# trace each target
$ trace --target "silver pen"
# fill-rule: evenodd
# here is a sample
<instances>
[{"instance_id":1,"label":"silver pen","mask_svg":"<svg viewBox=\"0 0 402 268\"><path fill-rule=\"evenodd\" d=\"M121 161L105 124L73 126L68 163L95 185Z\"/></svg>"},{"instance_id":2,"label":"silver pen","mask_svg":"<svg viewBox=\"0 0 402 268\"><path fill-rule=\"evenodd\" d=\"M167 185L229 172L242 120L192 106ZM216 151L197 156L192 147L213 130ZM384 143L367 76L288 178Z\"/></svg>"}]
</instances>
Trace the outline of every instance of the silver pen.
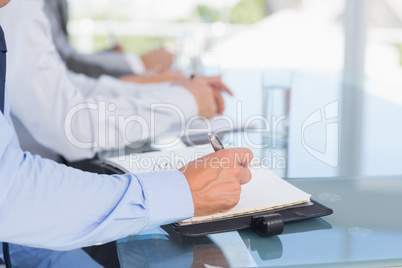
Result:
<instances>
[{"instance_id":1,"label":"silver pen","mask_svg":"<svg viewBox=\"0 0 402 268\"><path fill-rule=\"evenodd\" d=\"M224 149L224 147L218 136L216 134L208 133L208 136L210 143L214 150L216 153L216 151Z\"/></svg>"}]
</instances>

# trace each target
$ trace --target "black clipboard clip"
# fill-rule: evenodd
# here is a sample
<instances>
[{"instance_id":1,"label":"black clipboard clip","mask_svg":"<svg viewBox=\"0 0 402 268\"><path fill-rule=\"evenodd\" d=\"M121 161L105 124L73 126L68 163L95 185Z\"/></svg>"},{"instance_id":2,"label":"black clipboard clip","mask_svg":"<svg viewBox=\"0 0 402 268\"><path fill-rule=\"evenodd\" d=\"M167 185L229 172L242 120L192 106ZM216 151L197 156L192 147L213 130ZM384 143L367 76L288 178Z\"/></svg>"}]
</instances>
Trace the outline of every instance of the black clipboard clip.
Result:
<instances>
[{"instance_id":1,"label":"black clipboard clip","mask_svg":"<svg viewBox=\"0 0 402 268\"><path fill-rule=\"evenodd\" d=\"M307 219L320 217L332 214L333 210L311 199L311 204L304 206L290 207L268 212L268 211L242 215L217 220L213 220L197 223L182 225L175 223L169 225L173 230L182 235L189 236L200 236L224 232L230 231L234 231L251 227L256 233L262 236L274 236L282 233L284 229L284 223Z\"/></svg>"},{"instance_id":2,"label":"black clipboard clip","mask_svg":"<svg viewBox=\"0 0 402 268\"><path fill-rule=\"evenodd\" d=\"M252 218L251 225L252 230L254 231L261 236L271 236L278 235L282 233L284 228L284 224L283 219L281 215L277 213L273 213L275 214L271 214L255 216Z\"/></svg>"}]
</instances>

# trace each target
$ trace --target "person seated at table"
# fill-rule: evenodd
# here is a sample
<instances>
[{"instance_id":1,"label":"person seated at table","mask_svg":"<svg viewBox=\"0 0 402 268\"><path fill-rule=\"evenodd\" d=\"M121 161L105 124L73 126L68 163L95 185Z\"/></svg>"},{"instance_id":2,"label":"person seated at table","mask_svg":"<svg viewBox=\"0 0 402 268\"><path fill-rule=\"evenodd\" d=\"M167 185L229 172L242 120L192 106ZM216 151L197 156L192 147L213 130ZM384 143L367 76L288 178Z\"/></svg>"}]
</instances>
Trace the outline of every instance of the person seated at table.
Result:
<instances>
[{"instance_id":1,"label":"person seated at table","mask_svg":"<svg viewBox=\"0 0 402 268\"><path fill-rule=\"evenodd\" d=\"M45 0L44 11L50 21L54 45L68 68L75 73L81 73L91 77L97 78L103 75L110 75L125 81L141 83L155 83L182 80L186 78L181 72L170 70L174 58L172 54L163 49L157 49L143 55L139 56L134 53L124 53L119 45L115 45L111 50L93 54L81 54L76 51L71 44L69 39L67 30L68 18L68 2L65 0ZM206 80L212 82L219 82L219 77L211 77ZM222 84L225 90L230 93L226 86Z\"/></svg>"},{"instance_id":2,"label":"person seated at table","mask_svg":"<svg viewBox=\"0 0 402 268\"><path fill-rule=\"evenodd\" d=\"M69 250L111 241L154 227L178 221L195 216L208 215L233 208L239 201L242 184L246 183L252 178L248 166L253 153L248 149L224 149L191 162L177 171L116 175L101 175L77 170L31 154L20 149L10 116L10 107L7 94L15 89L10 85L10 91L6 91L6 53L14 48L11 44L6 45L2 25L0 24L0 175L0 241L42 248L61 250ZM5 28L7 35L17 29L13 27ZM2 8L10 0L0 0L0 7ZM35 6L38 1L23 1ZM36 44L32 44L31 48L35 49ZM23 80L26 74L21 75Z\"/></svg>"},{"instance_id":3,"label":"person seated at table","mask_svg":"<svg viewBox=\"0 0 402 268\"><path fill-rule=\"evenodd\" d=\"M140 76L148 71L154 71L159 72L169 70L173 62L173 55L162 49L155 50L140 56L133 53L124 53L120 46L116 45L110 50L94 54L81 54L76 51L71 44L68 36L67 27L69 14L68 13L68 2L65 0L45 0L44 10L50 21L53 39L57 50L69 69L77 73L82 73L92 77L96 78L104 74L110 75L118 78L119 77L135 74ZM146 76L148 80L150 76Z\"/></svg>"},{"instance_id":4,"label":"person seated at table","mask_svg":"<svg viewBox=\"0 0 402 268\"><path fill-rule=\"evenodd\" d=\"M22 123L39 143L61 155L69 161L74 161L91 158L98 152L106 149L121 148L126 145L137 144L163 134L174 126L180 125L182 121L199 116L208 118L223 111L224 105L221 90L229 91L219 78L200 78L180 80L173 83L164 83L142 84L126 82L104 75L96 79L80 74L69 72L57 52L53 43L49 21L43 11L44 0L30 1L15 0L0 11L0 23L11 30L6 34L10 45L7 77L8 85L14 89L10 92L13 113Z\"/></svg>"}]
</instances>

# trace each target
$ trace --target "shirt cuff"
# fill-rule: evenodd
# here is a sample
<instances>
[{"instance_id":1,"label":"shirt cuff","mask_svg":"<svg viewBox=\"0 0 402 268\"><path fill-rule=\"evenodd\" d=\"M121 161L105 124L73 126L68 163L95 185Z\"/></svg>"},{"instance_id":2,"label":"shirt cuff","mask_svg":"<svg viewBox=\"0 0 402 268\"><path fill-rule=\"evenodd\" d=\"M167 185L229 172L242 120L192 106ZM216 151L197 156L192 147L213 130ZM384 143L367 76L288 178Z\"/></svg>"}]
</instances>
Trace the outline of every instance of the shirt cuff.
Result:
<instances>
[{"instance_id":1,"label":"shirt cuff","mask_svg":"<svg viewBox=\"0 0 402 268\"><path fill-rule=\"evenodd\" d=\"M136 54L132 53L125 53L125 57L127 62L131 68L133 72L133 73L138 75L140 74L144 74L146 70L145 66L140 56Z\"/></svg>"},{"instance_id":2,"label":"shirt cuff","mask_svg":"<svg viewBox=\"0 0 402 268\"><path fill-rule=\"evenodd\" d=\"M169 171L165 172L141 173L136 175L142 183L147 202L149 214L147 229L179 221L193 217L194 213L194 207L191 193L186 177L179 171Z\"/></svg>"}]
</instances>

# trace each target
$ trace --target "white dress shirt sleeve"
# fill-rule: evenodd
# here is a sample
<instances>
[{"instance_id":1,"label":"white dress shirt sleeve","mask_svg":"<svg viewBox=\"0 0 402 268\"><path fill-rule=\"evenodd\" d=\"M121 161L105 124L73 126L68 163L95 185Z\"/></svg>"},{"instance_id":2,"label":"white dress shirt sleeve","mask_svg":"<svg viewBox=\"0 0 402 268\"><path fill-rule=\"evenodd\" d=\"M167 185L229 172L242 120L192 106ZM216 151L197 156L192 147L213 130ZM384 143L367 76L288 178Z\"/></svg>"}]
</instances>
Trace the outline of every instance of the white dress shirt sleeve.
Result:
<instances>
[{"instance_id":1,"label":"white dress shirt sleeve","mask_svg":"<svg viewBox=\"0 0 402 268\"><path fill-rule=\"evenodd\" d=\"M143 85L132 83L125 83L108 76L102 76L98 80L68 72L64 64L61 60L53 44L49 23L42 10L43 0L13 0L5 7L0 10L0 22L4 29L8 46L7 80L9 87L13 89L10 93L13 112L33 135L38 142L62 155L70 161L93 157L98 151L111 148L115 148L149 139L151 134L157 136L162 134L185 119L198 115L197 103L191 93L181 87L167 84L158 84ZM163 104L173 104L166 107L159 107Z\"/></svg>"}]
</instances>

